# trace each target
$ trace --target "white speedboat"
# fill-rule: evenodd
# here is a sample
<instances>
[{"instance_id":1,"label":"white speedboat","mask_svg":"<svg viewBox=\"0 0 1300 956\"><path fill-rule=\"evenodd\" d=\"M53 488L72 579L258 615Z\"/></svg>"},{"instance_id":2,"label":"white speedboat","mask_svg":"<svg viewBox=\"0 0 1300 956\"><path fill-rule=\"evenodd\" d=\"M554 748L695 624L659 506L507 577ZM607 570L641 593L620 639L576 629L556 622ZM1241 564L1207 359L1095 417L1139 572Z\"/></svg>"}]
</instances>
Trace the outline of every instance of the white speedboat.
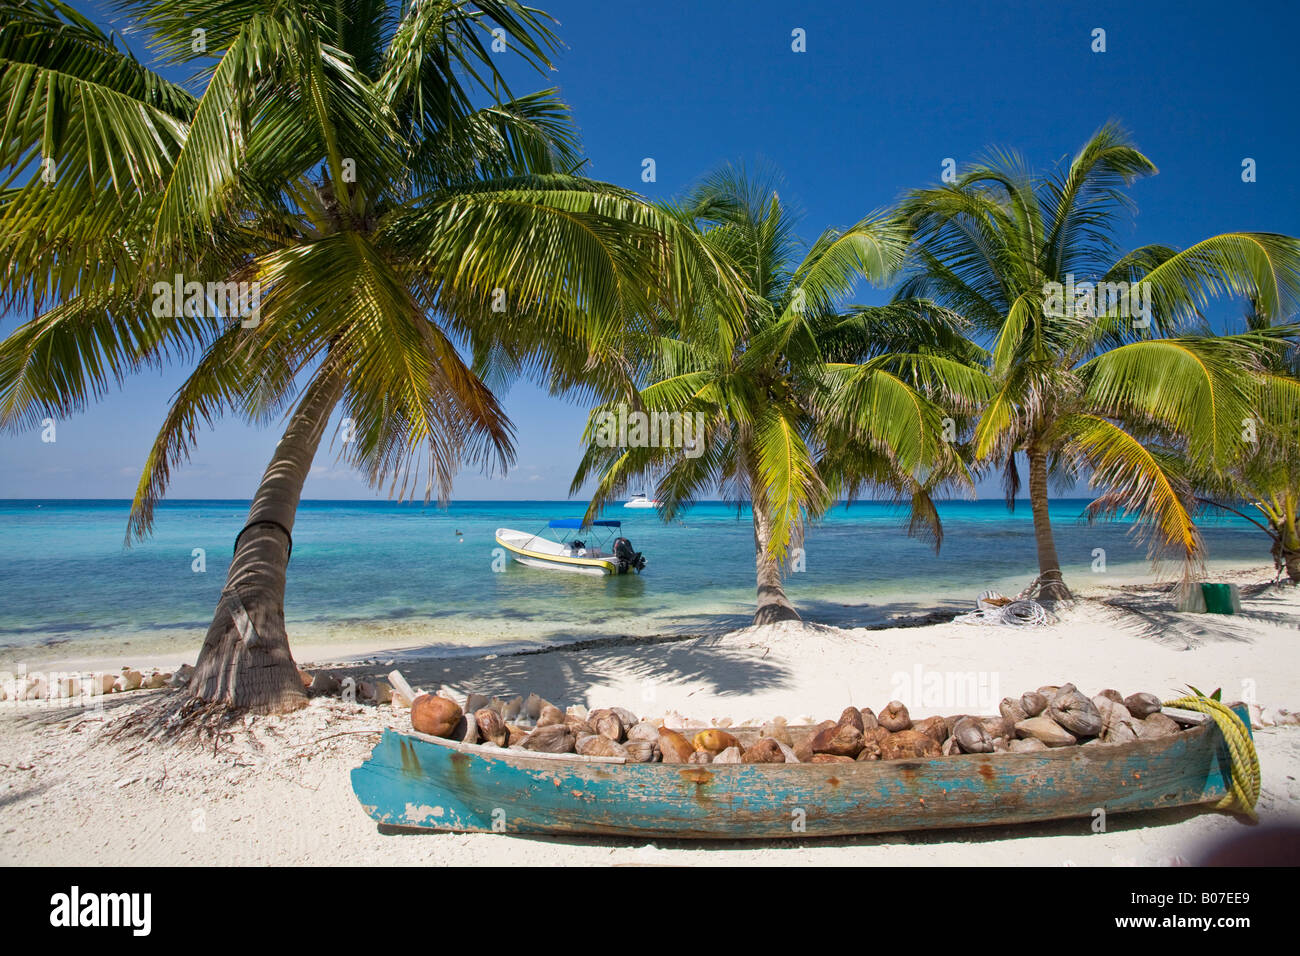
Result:
<instances>
[{"instance_id":1,"label":"white speedboat","mask_svg":"<svg viewBox=\"0 0 1300 956\"><path fill-rule=\"evenodd\" d=\"M643 509L654 508L658 506L659 502L648 498L646 494L642 493L638 493L633 495L624 505L625 508L632 508Z\"/></svg>"},{"instance_id":2,"label":"white speedboat","mask_svg":"<svg viewBox=\"0 0 1300 956\"><path fill-rule=\"evenodd\" d=\"M639 571L645 567L645 560L640 553L633 550L630 541L610 530L608 536L614 538L606 550L578 539L572 532L600 529L621 529L621 521L599 520L585 524L577 518L551 520L546 528L556 533L556 540L535 534L504 528L496 529L496 542L509 551L515 561L525 566L601 576Z\"/></svg>"}]
</instances>

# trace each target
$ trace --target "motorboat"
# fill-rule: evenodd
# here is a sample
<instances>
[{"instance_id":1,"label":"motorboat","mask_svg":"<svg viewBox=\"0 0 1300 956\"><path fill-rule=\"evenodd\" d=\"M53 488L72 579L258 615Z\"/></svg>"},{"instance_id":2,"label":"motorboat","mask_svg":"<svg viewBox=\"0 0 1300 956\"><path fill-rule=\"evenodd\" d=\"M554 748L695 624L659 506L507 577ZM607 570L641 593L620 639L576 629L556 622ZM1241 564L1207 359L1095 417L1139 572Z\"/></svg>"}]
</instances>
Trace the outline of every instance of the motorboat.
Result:
<instances>
[{"instance_id":1,"label":"motorboat","mask_svg":"<svg viewBox=\"0 0 1300 956\"><path fill-rule=\"evenodd\" d=\"M497 543L509 552L515 561L525 566L593 575L610 575L641 571L645 566L645 560L641 553L634 550L630 541L617 533L621 530L621 522L616 520L595 520L587 523L578 518L552 519L544 530L554 533L554 538L544 536L541 532L531 533L498 527L495 535ZM577 537L580 531L590 538L604 534L607 540L604 549L597 543L590 543Z\"/></svg>"},{"instance_id":2,"label":"motorboat","mask_svg":"<svg viewBox=\"0 0 1300 956\"><path fill-rule=\"evenodd\" d=\"M642 493L636 493L622 506L626 508L643 509L648 509L657 507L660 502L648 498L646 494Z\"/></svg>"}]
</instances>

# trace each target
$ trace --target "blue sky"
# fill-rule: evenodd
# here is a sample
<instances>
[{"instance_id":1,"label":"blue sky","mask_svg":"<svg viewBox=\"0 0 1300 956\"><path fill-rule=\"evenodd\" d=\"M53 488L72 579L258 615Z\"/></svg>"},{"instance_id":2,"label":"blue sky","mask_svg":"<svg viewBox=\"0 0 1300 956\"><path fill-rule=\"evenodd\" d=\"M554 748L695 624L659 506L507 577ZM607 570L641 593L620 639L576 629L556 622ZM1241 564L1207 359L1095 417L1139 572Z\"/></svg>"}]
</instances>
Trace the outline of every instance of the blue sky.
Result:
<instances>
[{"instance_id":1,"label":"blue sky","mask_svg":"<svg viewBox=\"0 0 1300 956\"><path fill-rule=\"evenodd\" d=\"M566 47L549 77L520 74L517 92L556 84L576 113L595 177L665 199L724 161L767 162L784 172L783 198L804 211L805 238L888 205L903 189L935 182L945 157L965 162L992 146L1015 147L1040 169L1073 152L1097 126L1112 118L1127 126L1161 172L1131 190L1140 212L1123 241L1130 246L1159 241L1182 247L1217 232L1252 229L1300 234L1300 128L1294 103L1300 73L1293 47L1300 23L1300 5L1292 3L1003 3L721 2L606 3L589 0L533 0L555 16ZM139 376L84 414L57 423L57 442L43 443L39 432L0 436L0 497L129 497L182 368ZM521 383L505 399L517 429L518 465L505 479L466 473L457 481L457 498L565 498L585 412ZM202 436L193 460L172 482L172 497L248 498L280 434L277 426L259 430L231 421ZM323 447L304 494L310 498L366 498L374 493ZM1242 183L1240 165L1246 156L1257 161L1257 182ZM1106 52L1091 52L1093 29L1106 30ZM657 182L642 182L642 160L655 159ZM807 52L792 52L791 32L805 30ZM883 301L881 291L862 290L861 301ZM76 4L106 21L98 4Z\"/></svg>"}]
</instances>

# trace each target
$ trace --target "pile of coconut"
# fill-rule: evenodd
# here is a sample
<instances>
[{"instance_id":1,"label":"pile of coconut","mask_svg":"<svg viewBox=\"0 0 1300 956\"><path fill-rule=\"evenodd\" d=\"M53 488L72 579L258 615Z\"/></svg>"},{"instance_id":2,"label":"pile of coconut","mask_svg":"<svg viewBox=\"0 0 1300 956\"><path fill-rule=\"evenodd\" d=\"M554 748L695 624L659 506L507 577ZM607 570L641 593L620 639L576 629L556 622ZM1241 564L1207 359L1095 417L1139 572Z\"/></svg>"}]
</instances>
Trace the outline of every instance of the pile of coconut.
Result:
<instances>
[{"instance_id":1,"label":"pile of coconut","mask_svg":"<svg viewBox=\"0 0 1300 956\"><path fill-rule=\"evenodd\" d=\"M16 674L0 671L0 701L64 700L73 698L98 696L132 691L184 686L193 671L193 666L183 664L175 671L163 671L155 668L148 673L126 666L122 667L120 673L102 672L37 672Z\"/></svg>"},{"instance_id":2,"label":"pile of coconut","mask_svg":"<svg viewBox=\"0 0 1300 956\"><path fill-rule=\"evenodd\" d=\"M411 718L414 730L436 737L526 751L623 758L631 762L700 763L826 763L934 757L959 754L1023 753L1076 745L1115 744L1178 734L1182 724L1163 713L1158 697L1142 691L1126 697L1109 688L1089 699L1070 683L1045 687L1000 702L998 717L960 715L912 720L904 703L892 701L878 714L869 708L846 707L838 719L811 726L788 726L780 716L758 727L708 727L693 733L686 726L669 727L664 719L641 719L628 709L616 707L591 710L576 705L564 710L535 695L506 702L471 693L463 705L445 694L421 694L413 700Z\"/></svg>"}]
</instances>

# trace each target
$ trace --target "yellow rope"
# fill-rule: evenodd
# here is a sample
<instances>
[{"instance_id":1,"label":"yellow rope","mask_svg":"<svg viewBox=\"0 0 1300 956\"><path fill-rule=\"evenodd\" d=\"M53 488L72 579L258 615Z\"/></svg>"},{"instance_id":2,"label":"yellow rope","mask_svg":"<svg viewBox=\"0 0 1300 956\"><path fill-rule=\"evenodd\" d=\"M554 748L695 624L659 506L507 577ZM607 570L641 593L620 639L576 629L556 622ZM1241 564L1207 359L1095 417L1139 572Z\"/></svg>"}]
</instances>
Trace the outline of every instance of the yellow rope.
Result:
<instances>
[{"instance_id":1,"label":"yellow rope","mask_svg":"<svg viewBox=\"0 0 1300 956\"><path fill-rule=\"evenodd\" d=\"M1236 809L1253 818L1260 791L1260 767L1257 753L1248 728L1233 710L1219 701L1202 696L1191 696L1164 702L1164 706L1194 711L1208 715L1215 723L1227 744L1231 760L1231 769L1228 794L1215 806L1220 809Z\"/></svg>"}]
</instances>

